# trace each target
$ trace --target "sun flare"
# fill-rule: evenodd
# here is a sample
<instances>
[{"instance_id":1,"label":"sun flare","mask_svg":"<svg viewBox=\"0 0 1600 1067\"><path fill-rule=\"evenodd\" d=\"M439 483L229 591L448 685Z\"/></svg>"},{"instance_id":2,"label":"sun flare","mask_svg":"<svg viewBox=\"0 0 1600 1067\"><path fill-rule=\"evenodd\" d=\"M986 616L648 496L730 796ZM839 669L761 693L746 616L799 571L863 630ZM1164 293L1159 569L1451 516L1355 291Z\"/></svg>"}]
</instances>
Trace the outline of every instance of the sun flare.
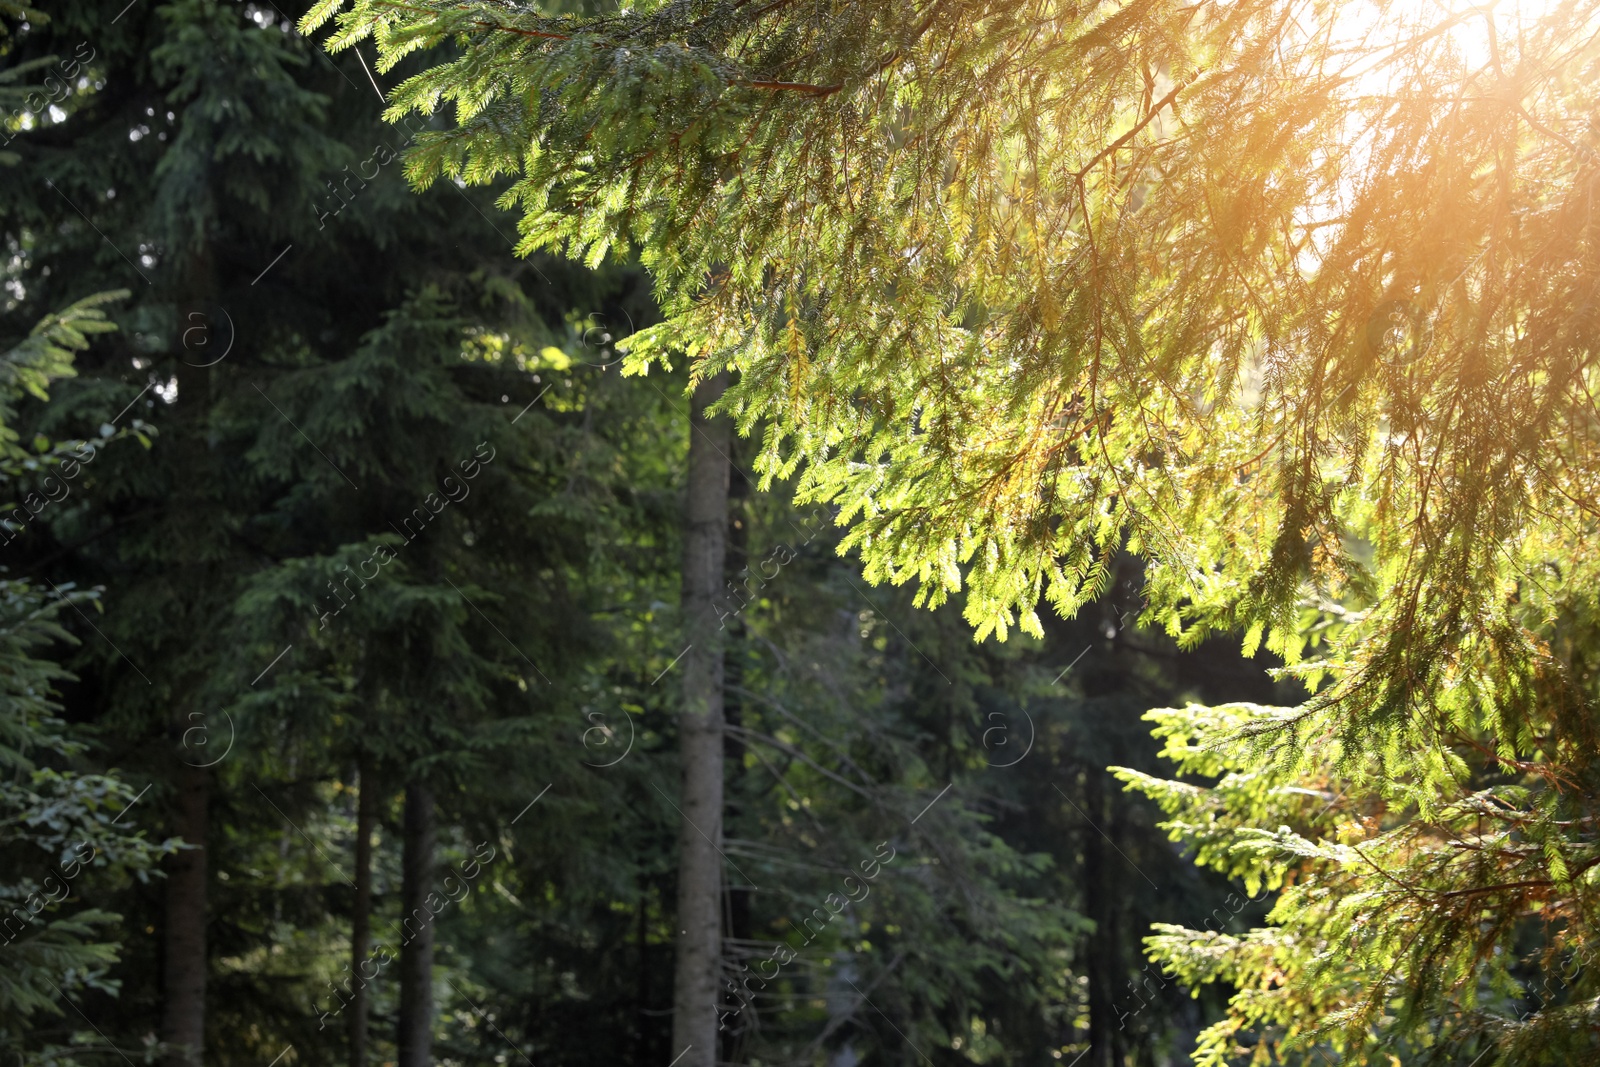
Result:
<instances>
[{"instance_id":1,"label":"sun flare","mask_svg":"<svg viewBox=\"0 0 1600 1067\"><path fill-rule=\"evenodd\" d=\"M1315 22L1317 33L1326 35L1331 66L1323 71L1350 77L1362 92L1380 91L1389 84L1388 75L1402 70L1413 76L1417 59L1425 56L1434 67L1451 67L1468 76L1499 63L1504 48L1533 32L1565 6L1575 11L1589 6L1588 22L1594 20L1593 4L1575 4L1568 0L1491 0L1487 4L1459 0L1338 0L1318 10L1324 12Z\"/></svg>"}]
</instances>

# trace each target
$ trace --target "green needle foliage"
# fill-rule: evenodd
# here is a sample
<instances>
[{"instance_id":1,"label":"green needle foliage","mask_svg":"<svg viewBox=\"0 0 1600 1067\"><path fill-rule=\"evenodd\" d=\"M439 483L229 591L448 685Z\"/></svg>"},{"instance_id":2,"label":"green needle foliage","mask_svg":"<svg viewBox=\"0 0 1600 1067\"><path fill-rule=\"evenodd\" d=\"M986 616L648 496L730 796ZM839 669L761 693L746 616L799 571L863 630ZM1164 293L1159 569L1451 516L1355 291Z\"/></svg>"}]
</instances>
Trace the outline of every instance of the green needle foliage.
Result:
<instances>
[{"instance_id":1,"label":"green needle foliage","mask_svg":"<svg viewBox=\"0 0 1600 1067\"><path fill-rule=\"evenodd\" d=\"M21 1039L34 1019L71 1015L69 997L88 988L116 996L122 981L109 973L120 957L119 914L85 903L85 886L102 891L133 876L145 881L152 866L175 845L151 842L133 822L117 825L139 793L116 774L84 773L84 755L89 747L82 730L62 721L55 687L77 679L44 655L77 642L56 618L69 607L79 611L96 600L96 592L56 588L54 598L26 579L0 578L0 872L0 1050L21 1056ZM22 497L5 508L8 517L48 505L36 492L21 492L46 470L45 484L61 485L59 473L68 448L38 437L31 452L20 447L11 424L15 403L25 392L46 401L49 382L73 375L72 354L88 347L87 335L114 330L99 307L127 294L102 292L45 317L28 335L0 351L0 500ZM68 1065L78 1062L67 1048L49 1046L36 1058L20 1062Z\"/></svg>"},{"instance_id":2,"label":"green needle foliage","mask_svg":"<svg viewBox=\"0 0 1600 1067\"><path fill-rule=\"evenodd\" d=\"M95 441L96 431L150 435L149 448L108 447L6 543L3 563L43 592L105 588L81 616L48 596L77 650L61 650L61 734L93 730L95 748L66 756L30 749L36 767L115 776L145 794L118 823L161 839L191 824L172 803L200 763L209 779L205 896L173 893L174 880L79 876L82 895L46 917L124 916L83 941L118 945L119 962L88 987L51 960L25 973L60 984L101 1035L70 1008L13 1018L0 1059L41 1065L70 1043L82 1062L155 1059L176 986L166 932L204 928L205 1054L211 1067L345 1063L354 921L358 787L381 795L371 841L373 938L390 950L402 910L400 787L414 773L433 784L445 867L489 841L498 855L437 920L435 1059L444 1063L670 1064L674 922L681 507L687 424L683 372L622 380L610 341L656 319L636 270L592 272L545 257L515 261L490 189L407 191L390 156L411 137L380 125L377 94L356 55L326 56L291 30L308 3L160 0L130 6L66 0L16 28L5 58L73 84L5 128L18 161L0 185L8 339L90 292L131 289L50 400L18 399L17 441ZM1071 1064L1182 1059L1229 990L1189 996L1138 956L1138 938L1156 917L1243 932L1255 919L1223 875L1182 863L1146 797L1119 791L1104 765L1160 769L1139 711L1162 704L1276 697L1247 661L1132 628L1128 602L1044 622L1047 640L974 645L958 608L912 613L912 589L863 591L856 566L836 557L824 510L736 489L725 598L729 650L727 1027L719 1059L730 1062ZM368 1063L392 1062L398 979L392 964L369 987ZM483 441L496 458L416 534L416 514ZM24 842L0 851L0 883L48 877L47 852ZM864 900L830 901L884 844L897 850ZM49 453L0 499L46 500ZM737 985L741 965L769 976L780 942L797 953L771 981ZM737 443L734 485L745 486L753 443ZM131 797L122 788L96 811L113 820ZM0 983L21 957L0 947Z\"/></svg>"},{"instance_id":3,"label":"green needle foliage","mask_svg":"<svg viewBox=\"0 0 1600 1067\"><path fill-rule=\"evenodd\" d=\"M1274 651L1312 695L1299 708L1220 708L1161 713L1156 721L1184 772L1221 778L1212 788L1142 779L1201 860L1285 891L1268 930L1240 939L1165 931L1152 948L1188 982L1226 980L1240 988L1208 1054L1315 1058L1328 1041L1351 1063L1383 1047L1526 1063L1594 1055L1600 1008L1591 960L1600 930L1592 554L1596 515L1597 142L1592 88L1600 71L1600 3L1578 0L1481 9L1416 3L973 0L861 3L649 2L597 15L563 14L518 2L326 0L301 21L308 32L335 19L334 49L374 39L382 72L419 50L441 48L434 65L393 90L388 118L454 107L455 127L423 135L406 163L413 184L514 178L500 203L521 209L522 252L552 249L593 262L633 249L653 273L666 319L633 341L631 370L684 351L699 375L732 366L740 376L725 405L747 432L766 427L759 468L767 480L796 476L801 499L835 503L872 581L917 582L925 604L959 591L979 636L1040 632L1040 600L1069 615L1106 588L1114 553L1125 547L1147 558L1144 620L1189 644L1227 630Z\"/></svg>"},{"instance_id":4,"label":"green needle foliage","mask_svg":"<svg viewBox=\"0 0 1600 1067\"><path fill-rule=\"evenodd\" d=\"M74 376L73 355L89 348L91 336L116 330L115 324L107 321L102 305L126 298L126 289L91 295L41 319L29 333L0 358L0 455L6 463L26 463L33 455L18 445L19 434L12 426L16 414L15 401L24 395L48 401L47 386L51 381Z\"/></svg>"}]
</instances>

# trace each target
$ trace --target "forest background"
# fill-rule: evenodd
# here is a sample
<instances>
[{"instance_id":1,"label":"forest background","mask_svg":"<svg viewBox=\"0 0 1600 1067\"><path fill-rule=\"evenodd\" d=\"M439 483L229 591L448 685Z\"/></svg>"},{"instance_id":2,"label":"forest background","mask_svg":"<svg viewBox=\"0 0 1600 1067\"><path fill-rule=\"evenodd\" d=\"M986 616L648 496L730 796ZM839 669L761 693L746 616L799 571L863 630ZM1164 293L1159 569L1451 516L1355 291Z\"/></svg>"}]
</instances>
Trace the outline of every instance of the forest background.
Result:
<instances>
[{"instance_id":1,"label":"forest background","mask_svg":"<svg viewBox=\"0 0 1600 1067\"><path fill-rule=\"evenodd\" d=\"M678 609L688 417L684 373L621 378L615 342L658 320L642 271L513 255L514 225L486 191L447 184L414 196L394 163L411 134L384 124L370 60L324 53L294 31L304 6L181 0L3 9L7 375L6 690L0 1056L24 1063L369 1063L412 1062L669 1063L674 943ZM1260 920L1266 895L1192 866L1106 767L1162 771L1143 711L1188 700L1273 699L1274 684L1226 638L1184 653L1162 635L1133 630L1141 571L1125 559L1107 596L1037 640L975 646L957 604L920 611L905 590L866 586L828 518L749 488L752 445L735 437L722 620L727 630L725 962L723 1058L740 1063L1180 1063L1221 999L1191 997L1144 960L1140 944L1153 920L1239 931ZM417 935L431 943L431 967L399 959Z\"/></svg>"},{"instance_id":2,"label":"forest background","mask_svg":"<svg viewBox=\"0 0 1600 1067\"><path fill-rule=\"evenodd\" d=\"M1473 5L1388 0L687 2L565 7L473 0L323 0L309 10L195 0L39 11L5 0L3 213L8 249L0 473L6 483L0 1035L22 1062L339 1062L939 1063L1578 1064L1600 1055L1600 836L1594 551L1600 491L1595 355L1600 328L1600 3L1584 0Z\"/></svg>"}]
</instances>

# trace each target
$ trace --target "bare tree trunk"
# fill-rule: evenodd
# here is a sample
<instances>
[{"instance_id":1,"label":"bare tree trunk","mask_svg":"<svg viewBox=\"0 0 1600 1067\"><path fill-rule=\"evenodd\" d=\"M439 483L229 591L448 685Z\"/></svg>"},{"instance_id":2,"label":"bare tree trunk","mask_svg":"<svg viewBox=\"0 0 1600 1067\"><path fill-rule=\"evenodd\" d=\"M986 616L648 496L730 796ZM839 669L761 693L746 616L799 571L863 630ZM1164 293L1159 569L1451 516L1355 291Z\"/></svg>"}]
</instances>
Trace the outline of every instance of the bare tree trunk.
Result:
<instances>
[{"instance_id":1,"label":"bare tree trunk","mask_svg":"<svg viewBox=\"0 0 1600 1067\"><path fill-rule=\"evenodd\" d=\"M682 599L684 626L684 704L680 724L682 772L678 886L679 937L674 990L673 1053L680 1067L715 1067L719 1045L717 1015L721 942L723 758L723 660L716 602L724 581L730 464L727 457L730 428L725 418L707 419L705 410L720 398L728 382L725 373L700 383L692 396Z\"/></svg>"},{"instance_id":2,"label":"bare tree trunk","mask_svg":"<svg viewBox=\"0 0 1600 1067\"><path fill-rule=\"evenodd\" d=\"M188 761L196 755L186 744L194 713L185 718L176 713L172 726L186 752L174 770L174 831L187 846L168 859L163 939L164 964L161 1039L170 1049L163 1058L168 1067L198 1067L203 1062L206 1012L208 882L209 770ZM189 471L208 469L200 424L209 406L211 372L183 358L177 361L178 400L164 448ZM207 316L217 287L215 265L208 235L191 251L174 262L184 277L180 289L188 303L179 312L197 310ZM208 583L207 567L186 563L172 579L179 588L189 587L196 605L204 603L200 593ZM186 326L196 321L185 315L182 320Z\"/></svg>"},{"instance_id":3,"label":"bare tree trunk","mask_svg":"<svg viewBox=\"0 0 1600 1067\"><path fill-rule=\"evenodd\" d=\"M209 771L185 764L176 771L175 830L187 846L169 859L165 896L164 952L165 956L162 1039L171 1049L164 1062L170 1067L199 1067L203 1059L207 970L206 930L207 906L207 852Z\"/></svg>"},{"instance_id":4,"label":"bare tree trunk","mask_svg":"<svg viewBox=\"0 0 1600 1067\"><path fill-rule=\"evenodd\" d=\"M633 1046L633 1062L639 1064L646 1062L650 1033L647 1011L650 1007L650 957L648 941L648 886L641 874L639 881L639 895L635 934L637 961L634 1019L636 1027Z\"/></svg>"},{"instance_id":5,"label":"bare tree trunk","mask_svg":"<svg viewBox=\"0 0 1600 1067\"><path fill-rule=\"evenodd\" d=\"M725 583L738 589L741 602L753 579L749 571L749 481L743 468L738 441L729 438L727 450L730 467ZM745 654L745 622L743 612L723 617L724 705L725 725L737 729L743 725L743 702L739 692L743 679L743 658ZM739 734L727 730L723 749L725 798L723 808L726 823L738 828L745 788L745 743ZM750 941L753 935L750 887L732 882L724 875L725 933L737 947ZM720 1059L725 1063L741 1063L745 1058L746 1041L755 1024L754 1018L745 1018L721 1031ZM737 951L730 964L743 963ZM760 586L760 576L754 576L757 590ZM754 1015L754 1004L744 1009ZM721 615L728 608L725 604L717 613ZM725 1017L719 1010L719 1026Z\"/></svg>"},{"instance_id":6,"label":"bare tree trunk","mask_svg":"<svg viewBox=\"0 0 1600 1067\"><path fill-rule=\"evenodd\" d=\"M1084 1067L1121 1067L1128 1036L1126 1030L1142 1004L1135 996L1119 987L1126 974L1121 955L1119 869L1111 862L1104 838L1094 826L1084 825L1080 831L1083 843L1082 880L1086 915L1095 922L1086 968L1089 981L1090 1053ZM1096 767L1083 776L1082 808L1098 827L1108 827L1103 793L1096 775Z\"/></svg>"},{"instance_id":7,"label":"bare tree trunk","mask_svg":"<svg viewBox=\"0 0 1600 1067\"><path fill-rule=\"evenodd\" d=\"M434 878L435 829L433 796L425 786L415 781L407 786L403 829L400 1000L397 1041L398 1048L397 1067L432 1067L431 1035L434 1012L432 990L434 917L427 904Z\"/></svg>"},{"instance_id":8,"label":"bare tree trunk","mask_svg":"<svg viewBox=\"0 0 1600 1067\"><path fill-rule=\"evenodd\" d=\"M375 966L368 963L371 955L372 835L378 804L378 788L370 760L362 760L359 772L356 830L355 889L352 916L351 952L351 1000L346 1010L348 1014L347 1024L349 1067L366 1067L367 1057L369 996L366 988L367 974L375 972Z\"/></svg>"}]
</instances>

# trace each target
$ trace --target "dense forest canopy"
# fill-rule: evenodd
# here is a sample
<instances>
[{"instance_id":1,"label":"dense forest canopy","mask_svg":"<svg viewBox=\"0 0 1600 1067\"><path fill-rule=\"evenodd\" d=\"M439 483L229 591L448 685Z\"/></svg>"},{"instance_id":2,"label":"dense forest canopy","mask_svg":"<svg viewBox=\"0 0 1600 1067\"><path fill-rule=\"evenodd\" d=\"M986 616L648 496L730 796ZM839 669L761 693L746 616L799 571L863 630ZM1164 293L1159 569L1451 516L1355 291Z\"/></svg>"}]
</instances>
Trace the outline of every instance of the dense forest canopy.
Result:
<instances>
[{"instance_id":1,"label":"dense forest canopy","mask_svg":"<svg viewBox=\"0 0 1600 1067\"><path fill-rule=\"evenodd\" d=\"M0 1056L31 1064L761 1064L1569 1064L1600 1060L1596 533L1600 2L1315 1L522 3L517 0L157 0L0 4L0 812Z\"/></svg>"}]
</instances>

